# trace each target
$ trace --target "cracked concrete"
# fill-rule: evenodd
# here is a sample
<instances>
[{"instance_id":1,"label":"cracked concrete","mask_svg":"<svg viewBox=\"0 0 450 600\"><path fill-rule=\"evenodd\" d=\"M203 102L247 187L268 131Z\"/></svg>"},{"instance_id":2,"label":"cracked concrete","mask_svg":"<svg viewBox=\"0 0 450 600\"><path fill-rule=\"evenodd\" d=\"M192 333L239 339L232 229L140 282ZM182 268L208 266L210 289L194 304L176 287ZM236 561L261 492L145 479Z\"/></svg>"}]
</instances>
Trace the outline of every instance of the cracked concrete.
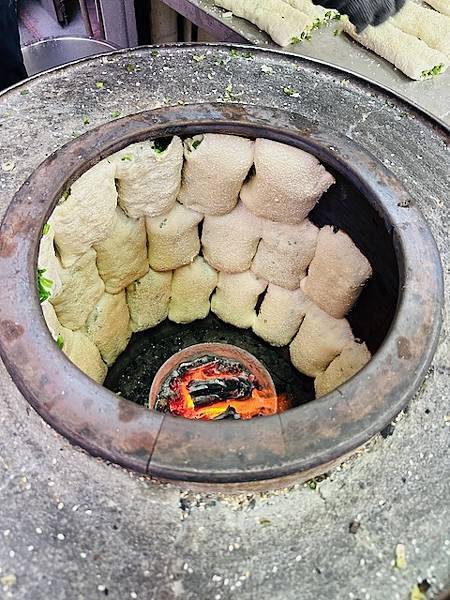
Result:
<instances>
[{"instance_id":1,"label":"cracked concrete","mask_svg":"<svg viewBox=\"0 0 450 600\"><path fill-rule=\"evenodd\" d=\"M385 433L321 481L263 494L229 495L192 492L161 484L93 458L73 446L46 425L21 396L1 364L0 369L0 583L1 597L21 600L127 598L202 600L254 599L295 600L317 599L406 600L419 580L429 600L450 586L450 495L448 450L450 437L448 317L431 369L407 411ZM0 164L14 162L14 169L0 172L1 212L5 210L14 192L41 160L78 133L109 120L116 109L126 114L168 103L218 100L231 81L238 101L293 109L344 133L353 122L352 137L383 161L402 181L426 216L441 251L444 268L448 272L448 156L442 131L401 102L352 78L298 59L257 53L254 60L230 59L228 49L185 48L177 52L164 48L156 55L145 49L92 59L33 80L0 96ZM394 555L398 543L405 544L407 568L395 568ZM288 84L299 91L299 98L287 97L281 89ZM273 67L272 75L261 71L264 63ZM192 54L205 54L201 62L192 61ZM97 89L96 81L104 81L104 89ZM83 116L89 116L90 125L83 125Z\"/></svg>"}]
</instances>

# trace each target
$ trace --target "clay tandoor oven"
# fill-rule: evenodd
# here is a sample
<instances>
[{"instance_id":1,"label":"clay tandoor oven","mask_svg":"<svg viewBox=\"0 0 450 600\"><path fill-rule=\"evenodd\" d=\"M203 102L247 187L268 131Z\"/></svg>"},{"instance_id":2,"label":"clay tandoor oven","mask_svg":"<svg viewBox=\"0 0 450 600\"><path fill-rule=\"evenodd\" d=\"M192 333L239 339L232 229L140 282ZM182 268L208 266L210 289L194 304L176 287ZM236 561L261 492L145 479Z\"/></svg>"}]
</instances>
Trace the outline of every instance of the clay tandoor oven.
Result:
<instances>
[{"instance_id":1,"label":"clay tandoor oven","mask_svg":"<svg viewBox=\"0 0 450 600\"><path fill-rule=\"evenodd\" d=\"M204 104L160 109L126 117L100 127L70 142L44 161L17 193L2 223L0 243L3 285L0 291L2 318L0 325L0 352L14 381L32 406L59 432L94 455L164 480L175 480L210 485L276 484L282 479L311 476L327 469L385 427L406 403L421 382L433 355L441 323L442 275L436 245L422 217L398 181L379 161L347 138L319 128L296 115L278 110L219 104ZM341 230L351 243L350 261L358 272L355 293L345 310L326 304L336 294L301 284L299 293L289 281L284 288L264 280L254 265L248 270L256 283L252 312L260 322L233 322L226 292L220 290L222 271L207 264L207 252L190 262L211 289L199 295L205 307L190 307L197 316L189 322L183 317L156 320L157 325L149 330L135 322L133 337L128 330L123 348L103 343L97 329L103 310L83 321L101 352L89 362L86 376L64 354L64 344L80 334L53 322L46 283L51 274L39 272L39 295L35 286L41 240L51 232L53 209L70 195L71 186L82 174L117 152L122 164L130 160L126 149L131 143L154 141L153 146L163 152L175 135L191 146L208 133L234 135L243 139L275 141L315 156L326 169L322 196L309 213L309 227L334 239ZM251 353L268 370L278 393L289 398L288 406L267 416L248 419L192 420L144 407L157 369L175 353L196 343L230 343ZM341 351L342 347L318 367L305 366L292 348L304 317L291 295L304 292L315 300L314 310L330 310L333 319L344 319L359 357L354 376L338 377L347 367L338 362L334 370L334 385L317 377ZM190 224L203 240L208 223L199 212ZM68 267L76 261L69 243L61 257ZM190 270L192 290L181 277L181 295L196 296ZM40 301L49 306L46 316L53 338L44 320ZM86 357L81 348L72 360L78 364ZM168 309L179 315L187 310L184 304ZM264 329L274 314L279 327ZM303 274L312 279L311 256ZM250 167L246 182L255 177L255 167ZM114 272L107 279L114 294ZM279 313L285 304L289 320ZM189 218L181 215L185 227Z\"/></svg>"}]
</instances>

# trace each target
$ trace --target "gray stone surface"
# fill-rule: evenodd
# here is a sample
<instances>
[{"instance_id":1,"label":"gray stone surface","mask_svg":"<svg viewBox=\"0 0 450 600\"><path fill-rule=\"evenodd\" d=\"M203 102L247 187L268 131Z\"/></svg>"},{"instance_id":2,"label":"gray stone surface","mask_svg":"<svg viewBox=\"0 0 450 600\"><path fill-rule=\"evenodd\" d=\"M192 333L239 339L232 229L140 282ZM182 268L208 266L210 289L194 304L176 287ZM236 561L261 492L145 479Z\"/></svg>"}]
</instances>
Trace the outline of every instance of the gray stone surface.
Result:
<instances>
[{"instance_id":1,"label":"gray stone surface","mask_svg":"<svg viewBox=\"0 0 450 600\"><path fill-rule=\"evenodd\" d=\"M163 600L293 599L407 599L415 582L426 578L431 585L426 598L436 598L450 583L449 435L450 431L448 321L447 317L433 365L408 410L397 419L391 436L377 438L313 489L304 483L278 492L237 496L187 492L170 485L163 485L93 458L74 447L45 424L20 395L4 368L0 367L0 597L30 600L51 599L141 598ZM13 171L0 170L0 209L3 214L13 194L39 162L78 133L109 120L115 110L126 114L168 103L222 100L230 82L234 100L293 109L353 138L376 155L399 176L423 210L441 250L444 267L448 270L448 160L442 132L403 104L355 80L299 60L256 53L254 60L231 59L227 48L210 53L208 49L161 50L155 57L147 49L93 59L33 80L0 96L0 166L14 162ZM393 565L395 549L398 543L406 545L407 567L400 570ZM298 90L299 97L286 96L282 89L286 85ZM356 520L361 524L354 534L349 531L350 523ZM261 72L261 65L272 66L273 74ZM206 55L200 62L192 61L192 54ZM96 81L104 81L104 89L96 89ZM89 116L90 124L83 125L83 116ZM136 67L131 74L127 69L128 63Z\"/></svg>"}]
</instances>

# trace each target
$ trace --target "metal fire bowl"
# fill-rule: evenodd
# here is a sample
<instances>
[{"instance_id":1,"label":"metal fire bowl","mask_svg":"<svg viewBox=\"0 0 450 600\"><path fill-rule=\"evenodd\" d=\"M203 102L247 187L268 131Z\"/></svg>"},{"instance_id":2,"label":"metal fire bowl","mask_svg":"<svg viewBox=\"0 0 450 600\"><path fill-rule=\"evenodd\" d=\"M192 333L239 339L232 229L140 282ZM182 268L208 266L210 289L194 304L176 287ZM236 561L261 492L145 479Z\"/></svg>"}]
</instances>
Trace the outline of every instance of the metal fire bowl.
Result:
<instances>
[{"instance_id":1,"label":"metal fire bowl","mask_svg":"<svg viewBox=\"0 0 450 600\"><path fill-rule=\"evenodd\" d=\"M119 48L107 41L77 36L59 36L57 37L42 39L28 44L22 47L22 54L25 67L29 77L64 64L86 57L113 51Z\"/></svg>"},{"instance_id":2,"label":"metal fire bowl","mask_svg":"<svg viewBox=\"0 0 450 600\"><path fill-rule=\"evenodd\" d=\"M131 115L103 125L72 141L50 156L37 168L16 194L6 213L0 232L0 353L14 381L24 396L46 421L62 434L94 455L164 480L176 480L211 487L268 487L302 475L323 472L330 464L340 460L385 427L406 404L423 379L435 350L441 323L442 277L439 255L427 224L400 183L380 162L350 139L294 113L281 110L219 103L204 103L163 108ZM193 421L153 412L115 395L86 377L58 350L45 325L37 296L35 279L37 251L42 228L64 189L99 160L133 142L170 135L194 135L202 132L233 133L253 137L262 136L309 151L352 182L381 216L393 239L400 278L400 290L395 318L387 336L371 361L358 375L327 396L278 415L245 421L215 422Z\"/></svg>"},{"instance_id":3,"label":"metal fire bowl","mask_svg":"<svg viewBox=\"0 0 450 600\"><path fill-rule=\"evenodd\" d=\"M165 361L156 374L151 385L149 396L149 407L153 409L161 386L169 375L183 362L188 362L204 356L213 356L230 359L238 362L254 375L262 388L269 390L272 396L276 396L276 391L272 378L267 370L257 358L245 350L231 344L209 342L192 345L174 354L166 361Z\"/></svg>"}]
</instances>

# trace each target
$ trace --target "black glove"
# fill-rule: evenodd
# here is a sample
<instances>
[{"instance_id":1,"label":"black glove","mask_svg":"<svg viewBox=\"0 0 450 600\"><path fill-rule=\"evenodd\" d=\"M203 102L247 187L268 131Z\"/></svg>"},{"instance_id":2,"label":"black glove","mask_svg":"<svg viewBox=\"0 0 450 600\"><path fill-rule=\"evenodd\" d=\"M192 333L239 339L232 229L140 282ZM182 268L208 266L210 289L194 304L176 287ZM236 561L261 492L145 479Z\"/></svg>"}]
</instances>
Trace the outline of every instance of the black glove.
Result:
<instances>
[{"instance_id":1,"label":"black glove","mask_svg":"<svg viewBox=\"0 0 450 600\"><path fill-rule=\"evenodd\" d=\"M405 0L313 0L313 4L319 4L324 7L337 10L339 13L348 15L350 21L356 28L358 33L368 25L379 25L403 7Z\"/></svg>"}]
</instances>

